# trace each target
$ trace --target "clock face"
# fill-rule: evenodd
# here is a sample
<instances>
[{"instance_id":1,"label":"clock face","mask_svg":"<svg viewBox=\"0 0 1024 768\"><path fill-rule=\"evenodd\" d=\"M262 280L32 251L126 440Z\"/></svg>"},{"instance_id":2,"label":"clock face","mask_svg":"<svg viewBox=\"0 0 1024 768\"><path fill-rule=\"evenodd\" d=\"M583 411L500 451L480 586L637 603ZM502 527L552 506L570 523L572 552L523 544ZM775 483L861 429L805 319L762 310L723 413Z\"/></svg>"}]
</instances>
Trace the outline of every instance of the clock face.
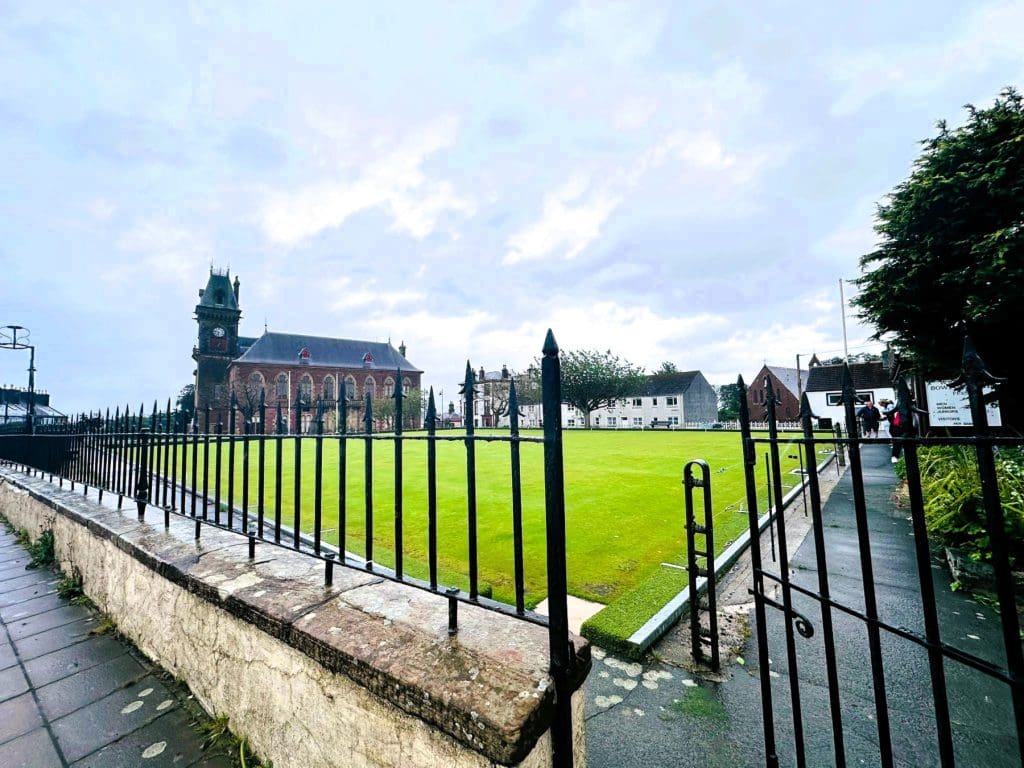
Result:
<instances>
[{"instance_id":1,"label":"clock face","mask_svg":"<svg viewBox=\"0 0 1024 768\"><path fill-rule=\"evenodd\" d=\"M224 328L218 326L212 329L212 335L217 338L223 338L226 332Z\"/></svg>"}]
</instances>

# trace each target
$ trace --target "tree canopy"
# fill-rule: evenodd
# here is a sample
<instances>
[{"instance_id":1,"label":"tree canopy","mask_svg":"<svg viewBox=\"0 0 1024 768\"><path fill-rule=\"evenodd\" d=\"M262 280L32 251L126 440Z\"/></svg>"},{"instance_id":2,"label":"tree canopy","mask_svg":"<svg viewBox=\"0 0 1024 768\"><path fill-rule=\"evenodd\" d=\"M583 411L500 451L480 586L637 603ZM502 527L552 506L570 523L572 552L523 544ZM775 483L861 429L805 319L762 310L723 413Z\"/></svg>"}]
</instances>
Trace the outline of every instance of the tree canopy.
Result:
<instances>
[{"instance_id":1,"label":"tree canopy","mask_svg":"<svg viewBox=\"0 0 1024 768\"><path fill-rule=\"evenodd\" d=\"M718 400L718 419L721 421L734 421L739 419L740 409L740 394L738 384L733 383L721 385L717 388Z\"/></svg>"},{"instance_id":2,"label":"tree canopy","mask_svg":"<svg viewBox=\"0 0 1024 768\"><path fill-rule=\"evenodd\" d=\"M674 374L679 372L676 364L670 361L663 361L655 373L665 375L670 374Z\"/></svg>"},{"instance_id":3,"label":"tree canopy","mask_svg":"<svg viewBox=\"0 0 1024 768\"><path fill-rule=\"evenodd\" d=\"M562 395L563 401L584 412L585 427L590 428L590 413L597 408L610 406L620 399L638 393L644 384L643 369L613 355L610 350L603 352L591 350L567 350L561 354Z\"/></svg>"},{"instance_id":4,"label":"tree canopy","mask_svg":"<svg viewBox=\"0 0 1024 768\"><path fill-rule=\"evenodd\" d=\"M941 120L936 137L926 140L910 174L878 207L875 229L880 239L877 249L861 258L860 294L855 301L862 318L874 324L877 338L888 340L914 370L928 378L953 379L960 370L964 333L971 336L992 373L1010 378L1002 394L1004 421L1009 407L1018 414L1024 390L1024 363L1014 342L1024 323L1024 104L1018 91L1007 87L988 110L966 105L968 118L964 126L952 130Z\"/></svg>"}]
</instances>

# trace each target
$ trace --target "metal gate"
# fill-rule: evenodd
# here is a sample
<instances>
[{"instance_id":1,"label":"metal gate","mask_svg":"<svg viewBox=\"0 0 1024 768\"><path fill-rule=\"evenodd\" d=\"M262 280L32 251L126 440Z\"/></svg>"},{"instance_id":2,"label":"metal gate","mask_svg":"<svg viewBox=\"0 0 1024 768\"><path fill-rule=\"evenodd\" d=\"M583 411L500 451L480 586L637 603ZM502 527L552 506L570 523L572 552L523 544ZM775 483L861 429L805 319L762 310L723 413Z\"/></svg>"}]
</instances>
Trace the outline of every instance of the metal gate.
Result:
<instances>
[{"instance_id":1,"label":"metal gate","mask_svg":"<svg viewBox=\"0 0 1024 768\"><path fill-rule=\"evenodd\" d=\"M969 341L965 344L963 384L967 388L975 428L970 436L918 437L912 427L901 438L859 438L854 389L848 366L843 370L843 399L847 436L838 443L848 454L849 468L826 505L813 460L807 465L811 529L804 547L789 547L784 514L775 518L778 558L775 564L762 563L755 464L760 444L767 448L772 478L771 497L776 509L781 509L780 445L771 381L767 382L768 433L753 434L743 380L739 381L746 484L752 547L754 613L766 766L1024 765L1024 658L1006 522L999 494L995 459L1001 449L1024 447L1024 439L993 436L988 429L982 387L993 382ZM990 540L995 593L986 601L949 590L949 577L928 540L919 460L938 446L955 446L975 453L981 500L978 510ZM800 405L805 455L814 456L818 446L835 444L835 436L816 438L806 393ZM906 485L903 507L894 506L890 454L892 446L904 453ZM903 377L896 384L901 425L914 424L914 404Z\"/></svg>"}]
</instances>

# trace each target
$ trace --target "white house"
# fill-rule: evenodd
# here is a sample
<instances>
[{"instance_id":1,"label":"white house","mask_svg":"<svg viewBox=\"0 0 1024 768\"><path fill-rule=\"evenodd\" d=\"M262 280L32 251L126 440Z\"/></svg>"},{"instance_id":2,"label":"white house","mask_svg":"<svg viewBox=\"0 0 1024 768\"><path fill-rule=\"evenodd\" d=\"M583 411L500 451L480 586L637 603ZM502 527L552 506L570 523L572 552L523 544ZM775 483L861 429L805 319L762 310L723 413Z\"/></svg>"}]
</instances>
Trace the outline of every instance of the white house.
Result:
<instances>
[{"instance_id":1,"label":"white house","mask_svg":"<svg viewBox=\"0 0 1024 768\"><path fill-rule=\"evenodd\" d=\"M842 365L819 365L809 369L804 389L814 416L830 418L834 424L838 423L845 426L845 414L842 399ZM890 377L890 370L881 362L869 362L849 364L852 380L859 402L872 401L877 406L881 399L895 400L895 390Z\"/></svg>"}]
</instances>

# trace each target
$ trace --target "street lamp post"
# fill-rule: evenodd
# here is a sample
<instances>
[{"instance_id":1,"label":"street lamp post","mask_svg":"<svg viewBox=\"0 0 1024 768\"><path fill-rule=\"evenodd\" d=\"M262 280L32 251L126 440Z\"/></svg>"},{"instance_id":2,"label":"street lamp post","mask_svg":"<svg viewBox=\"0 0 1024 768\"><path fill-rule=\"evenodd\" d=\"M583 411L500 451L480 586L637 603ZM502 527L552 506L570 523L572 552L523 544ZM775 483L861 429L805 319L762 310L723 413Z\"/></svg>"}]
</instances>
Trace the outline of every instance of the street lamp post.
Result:
<instances>
[{"instance_id":1,"label":"street lamp post","mask_svg":"<svg viewBox=\"0 0 1024 768\"><path fill-rule=\"evenodd\" d=\"M15 350L28 349L30 353L30 359L28 387L28 404L26 418L26 430L29 435L34 434L34 407L35 403L34 392L34 358L35 346L27 343L30 333L26 327L15 325L6 325L0 332L0 348ZM22 338L18 337L19 331L23 331Z\"/></svg>"}]
</instances>

